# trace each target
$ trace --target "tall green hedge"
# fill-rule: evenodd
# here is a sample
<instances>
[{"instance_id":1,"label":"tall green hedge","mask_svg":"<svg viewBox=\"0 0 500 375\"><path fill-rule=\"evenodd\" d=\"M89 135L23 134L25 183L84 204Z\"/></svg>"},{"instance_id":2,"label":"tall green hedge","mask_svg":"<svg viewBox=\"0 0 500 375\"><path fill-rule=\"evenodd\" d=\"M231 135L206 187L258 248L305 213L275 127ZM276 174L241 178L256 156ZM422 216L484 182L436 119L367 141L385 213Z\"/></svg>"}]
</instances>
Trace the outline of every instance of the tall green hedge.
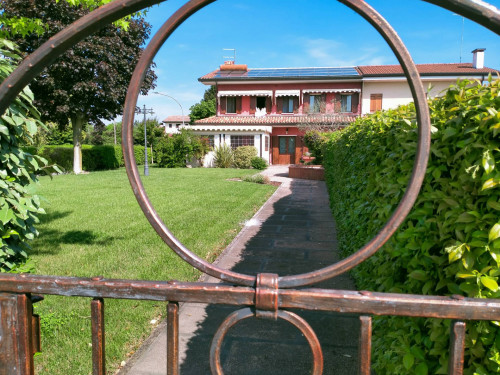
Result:
<instances>
[{"instance_id":1,"label":"tall green hedge","mask_svg":"<svg viewBox=\"0 0 500 375\"><path fill-rule=\"evenodd\" d=\"M121 146L115 145L104 145L100 146L82 145L82 157L83 169L87 171L107 170L114 169L124 166L123 154ZM59 145L57 146L43 146L37 149L32 147L24 149L43 157L48 160L50 164L55 164L67 171L73 171L73 145ZM138 166L144 164L144 146L134 146L134 152Z\"/></svg>"},{"instance_id":2,"label":"tall green hedge","mask_svg":"<svg viewBox=\"0 0 500 375\"><path fill-rule=\"evenodd\" d=\"M475 82L462 81L450 88L444 96L429 102L433 127L430 161L423 186L415 206L404 223L383 249L352 272L359 288L376 291L433 295L459 295L482 298L500 298L498 279L500 275L500 150L500 80L483 86ZM324 163L332 208L338 224L339 243L344 255L353 254L379 231L403 196L413 165L417 135L414 106L410 105L360 118L351 128L330 135L324 149ZM374 367L378 374L447 374L449 321L392 317L379 317L374 322ZM465 375L500 373L500 322L469 322L467 327Z\"/></svg>"}]
</instances>

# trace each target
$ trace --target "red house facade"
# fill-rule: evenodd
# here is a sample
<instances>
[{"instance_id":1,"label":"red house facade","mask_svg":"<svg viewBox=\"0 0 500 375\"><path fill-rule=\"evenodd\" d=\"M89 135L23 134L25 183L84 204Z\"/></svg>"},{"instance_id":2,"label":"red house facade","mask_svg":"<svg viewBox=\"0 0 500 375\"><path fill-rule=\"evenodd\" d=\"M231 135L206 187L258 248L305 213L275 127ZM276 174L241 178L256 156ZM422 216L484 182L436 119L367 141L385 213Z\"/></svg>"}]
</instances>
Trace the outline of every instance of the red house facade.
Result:
<instances>
[{"instance_id":1,"label":"red house facade","mask_svg":"<svg viewBox=\"0 0 500 375\"><path fill-rule=\"evenodd\" d=\"M215 86L217 94L217 112L215 116L197 121L190 128L197 133L209 137L213 146L216 147L224 143L234 148L244 145L251 145L256 147L258 154L272 164L297 164L307 150L304 144L303 137L308 126L319 125L323 128L340 129L348 125L364 114L410 102L412 98L401 68L393 65L328 68L302 68L250 69L245 65L237 65L230 63L198 79L202 84ZM425 85L430 83L433 87L429 94L434 97L462 77L483 80L495 70L471 64L426 64L417 66ZM481 48L473 53L485 53ZM207 160L206 164L210 165L212 160Z\"/></svg>"}]
</instances>

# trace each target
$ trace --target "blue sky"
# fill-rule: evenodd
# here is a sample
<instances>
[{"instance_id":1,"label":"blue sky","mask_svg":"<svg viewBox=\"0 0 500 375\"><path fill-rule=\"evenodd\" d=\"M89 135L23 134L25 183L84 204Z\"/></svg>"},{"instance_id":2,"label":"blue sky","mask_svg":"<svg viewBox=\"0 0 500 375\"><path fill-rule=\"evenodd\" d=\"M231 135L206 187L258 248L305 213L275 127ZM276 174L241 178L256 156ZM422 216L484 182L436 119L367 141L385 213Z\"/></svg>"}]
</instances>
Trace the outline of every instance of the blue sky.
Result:
<instances>
[{"instance_id":1,"label":"blue sky","mask_svg":"<svg viewBox=\"0 0 500 375\"><path fill-rule=\"evenodd\" d=\"M343 66L398 63L385 42L370 25L350 9L334 0L220 0L209 5L187 20L167 41L156 57L157 90L178 99L187 115L191 106L200 100L206 87L198 81L199 77L217 68L224 61L223 56L230 54L224 48L236 48L236 63L247 64L250 68ZM462 31L462 18L450 12L419 0L368 0L393 26L407 46L416 63L444 63L459 62ZM500 69L500 37L471 21L465 19L463 30L462 62L472 62L472 49L485 47L485 66ZM147 96L139 98L138 105L153 108L156 117L161 120L170 115L181 115L181 108L170 98L151 93ZM169 0L150 9L146 17L153 27L152 35L186 1L180 0ZM500 8L500 0L488 0L490 4Z\"/></svg>"}]
</instances>

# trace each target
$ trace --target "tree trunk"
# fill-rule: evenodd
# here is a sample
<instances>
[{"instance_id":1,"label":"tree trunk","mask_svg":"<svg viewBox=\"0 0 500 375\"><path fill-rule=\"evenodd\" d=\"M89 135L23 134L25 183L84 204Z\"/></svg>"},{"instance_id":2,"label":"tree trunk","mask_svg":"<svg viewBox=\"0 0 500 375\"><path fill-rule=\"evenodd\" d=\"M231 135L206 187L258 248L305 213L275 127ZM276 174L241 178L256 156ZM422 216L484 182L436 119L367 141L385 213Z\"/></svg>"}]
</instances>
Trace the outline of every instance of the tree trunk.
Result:
<instances>
[{"instance_id":1,"label":"tree trunk","mask_svg":"<svg viewBox=\"0 0 500 375\"><path fill-rule=\"evenodd\" d=\"M82 133L83 126L85 122L85 117L81 114L77 114L73 116L72 115L71 120L73 132L74 157L73 166L73 172L76 174L80 174L83 172L82 167Z\"/></svg>"}]
</instances>

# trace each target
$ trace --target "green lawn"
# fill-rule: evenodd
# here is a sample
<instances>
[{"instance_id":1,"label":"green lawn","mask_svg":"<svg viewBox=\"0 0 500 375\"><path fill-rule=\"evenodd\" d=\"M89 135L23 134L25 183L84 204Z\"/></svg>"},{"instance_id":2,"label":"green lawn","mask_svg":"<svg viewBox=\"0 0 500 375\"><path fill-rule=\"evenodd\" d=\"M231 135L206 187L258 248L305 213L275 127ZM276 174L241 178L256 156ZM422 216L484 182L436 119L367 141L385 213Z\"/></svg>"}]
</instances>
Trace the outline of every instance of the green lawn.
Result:
<instances>
[{"instance_id":1,"label":"green lawn","mask_svg":"<svg viewBox=\"0 0 500 375\"><path fill-rule=\"evenodd\" d=\"M40 274L72 276L161 280L196 280L200 273L183 261L164 244L147 222L132 193L125 171L121 169L116 171L96 172L86 175L65 175L41 179L40 194L48 200L44 203L47 213L38 226L41 235L33 243L31 257L35 263L35 273ZM149 176L143 179L150 198L164 221L178 238L201 257L214 260L240 230L242 222L251 217L275 190L274 186L232 181L226 179L256 173L250 170L212 169L152 169ZM43 374L91 374L90 299L46 296L44 301L37 304L37 310L42 316L42 354L36 357L37 372ZM150 320L163 316L166 307L164 303L117 300L106 299L106 348L108 373L113 373L122 360L132 353L152 329Z\"/></svg>"}]
</instances>

